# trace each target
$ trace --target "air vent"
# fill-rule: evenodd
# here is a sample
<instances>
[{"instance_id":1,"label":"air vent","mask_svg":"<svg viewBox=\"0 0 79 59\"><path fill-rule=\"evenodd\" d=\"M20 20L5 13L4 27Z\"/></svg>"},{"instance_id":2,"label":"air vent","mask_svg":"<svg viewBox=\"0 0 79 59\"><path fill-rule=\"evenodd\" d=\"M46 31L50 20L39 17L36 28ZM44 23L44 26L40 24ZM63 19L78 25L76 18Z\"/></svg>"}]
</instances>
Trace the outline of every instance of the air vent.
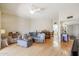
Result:
<instances>
[{"instance_id":1,"label":"air vent","mask_svg":"<svg viewBox=\"0 0 79 59\"><path fill-rule=\"evenodd\" d=\"M68 16L67 19L73 18L73 16Z\"/></svg>"}]
</instances>

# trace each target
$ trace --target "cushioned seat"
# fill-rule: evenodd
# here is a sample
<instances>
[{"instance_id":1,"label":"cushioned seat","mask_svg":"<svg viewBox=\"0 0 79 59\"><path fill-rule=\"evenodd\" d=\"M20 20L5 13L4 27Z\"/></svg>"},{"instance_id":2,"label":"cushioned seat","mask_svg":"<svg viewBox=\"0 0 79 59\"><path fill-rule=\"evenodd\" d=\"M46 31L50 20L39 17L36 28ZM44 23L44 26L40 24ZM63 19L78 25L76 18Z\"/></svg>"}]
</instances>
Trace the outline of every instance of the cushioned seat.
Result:
<instances>
[{"instance_id":1,"label":"cushioned seat","mask_svg":"<svg viewBox=\"0 0 79 59\"><path fill-rule=\"evenodd\" d=\"M32 40L17 40L17 45L18 45L22 47L30 47L32 44Z\"/></svg>"},{"instance_id":2,"label":"cushioned seat","mask_svg":"<svg viewBox=\"0 0 79 59\"><path fill-rule=\"evenodd\" d=\"M19 37L17 41L17 45L24 47L30 47L32 44L32 39L30 35L26 35L26 33L23 38L21 35L17 37Z\"/></svg>"},{"instance_id":3,"label":"cushioned seat","mask_svg":"<svg viewBox=\"0 0 79 59\"><path fill-rule=\"evenodd\" d=\"M7 47L8 45L7 39L2 39L1 42L1 48Z\"/></svg>"},{"instance_id":4,"label":"cushioned seat","mask_svg":"<svg viewBox=\"0 0 79 59\"><path fill-rule=\"evenodd\" d=\"M1 34L1 48L7 47L8 45L7 36L5 34Z\"/></svg>"},{"instance_id":5,"label":"cushioned seat","mask_svg":"<svg viewBox=\"0 0 79 59\"><path fill-rule=\"evenodd\" d=\"M45 34L43 33L37 33L39 34L35 37L34 38L35 42L40 43L46 42L45 41Z\"/></svg>"}]
</instances>

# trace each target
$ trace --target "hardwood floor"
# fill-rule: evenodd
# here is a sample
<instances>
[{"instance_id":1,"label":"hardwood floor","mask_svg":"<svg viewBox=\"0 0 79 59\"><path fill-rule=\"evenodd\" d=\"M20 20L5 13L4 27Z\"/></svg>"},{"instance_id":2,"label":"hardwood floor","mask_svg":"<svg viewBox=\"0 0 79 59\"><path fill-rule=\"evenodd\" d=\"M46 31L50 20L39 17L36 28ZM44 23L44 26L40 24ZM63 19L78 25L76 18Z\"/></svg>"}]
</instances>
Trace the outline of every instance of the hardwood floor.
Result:
<instances>
[{"instance_id":1,"label":"hardwood floor","mask_svg":"<svg viewBox=\"0 0 79 59\"><path fill-rule=\"evenodd\" d=\"M37 43L33 43L33 45L30 47L29 48L24 48L17 45L17 44L13 44L3 49L0 51L0 55L2 55L2 56L62 56L62 55L65 55L66 56L66 55L69 55L70 51L71 50L72 44L74 42L70 41L70 43L68 42L68 43L62 43L62 45L64 44L64 46L62 46L62 48L53 48L53 46L52 46L53 44L52 44L52 39L46 39L45 43L39 43L38 45ZM64 49L63 48L64 48ZM66 48L66 49L65 49Z\"/></svg>"}]
</instances>

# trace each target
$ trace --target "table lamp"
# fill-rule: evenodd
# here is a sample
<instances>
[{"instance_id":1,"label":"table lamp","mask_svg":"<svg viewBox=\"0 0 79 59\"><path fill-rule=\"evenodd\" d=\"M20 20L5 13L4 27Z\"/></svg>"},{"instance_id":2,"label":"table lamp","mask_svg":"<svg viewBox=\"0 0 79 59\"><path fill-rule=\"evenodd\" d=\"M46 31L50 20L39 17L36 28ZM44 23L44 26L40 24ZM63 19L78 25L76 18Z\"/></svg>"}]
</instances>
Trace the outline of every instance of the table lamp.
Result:
<instances>
[{"instance_id":1,"label":"table lamp","mask_svg":"<svg viewBox=\"0 0 79 59\"><path fill-rule=\"evenodd\" d=\"M2 39L6 38L5 33L5 29L0 29L1 37Z\"/></svg>"},{"instance_id":2,"label":"table lamp","mask_svg":"<svg viewBox=\"0 0 79 59\"><path fill-rule=\"evenodd\" d=\"M0 32L1 34L5 34L5 29L1 29Z\"/></svg>"}]
</instances>

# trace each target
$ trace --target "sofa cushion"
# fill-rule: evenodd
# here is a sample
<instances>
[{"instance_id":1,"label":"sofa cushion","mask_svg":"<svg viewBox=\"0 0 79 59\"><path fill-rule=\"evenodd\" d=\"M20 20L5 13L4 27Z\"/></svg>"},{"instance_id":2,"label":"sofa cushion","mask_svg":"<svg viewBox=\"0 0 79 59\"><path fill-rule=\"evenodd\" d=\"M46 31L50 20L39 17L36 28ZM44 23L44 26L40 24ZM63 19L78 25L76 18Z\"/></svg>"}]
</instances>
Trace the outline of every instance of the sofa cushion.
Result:
<instances>
[{"instance_id":1,"label":"sofa cushion","mask_svg":"<svg viewBox=\"0 0 79 59\"><path fill-rule=\"evenodd\" d=\"M25 40L17 40L17 45L21 46L22 47L30 47L32 44L32 40L27 40L29 41Z\"/></svg>"},{"instance_id":2,"label":"sofa cushion","mask_svg":"<svg viewBox=\"0 0 79 59\"><path fill-rule=\"evenodd\" d=\"M29 33L32 37L36 37L37 35L37 33L35 32L29 32Z\"/></svg>"}]
</instances>

